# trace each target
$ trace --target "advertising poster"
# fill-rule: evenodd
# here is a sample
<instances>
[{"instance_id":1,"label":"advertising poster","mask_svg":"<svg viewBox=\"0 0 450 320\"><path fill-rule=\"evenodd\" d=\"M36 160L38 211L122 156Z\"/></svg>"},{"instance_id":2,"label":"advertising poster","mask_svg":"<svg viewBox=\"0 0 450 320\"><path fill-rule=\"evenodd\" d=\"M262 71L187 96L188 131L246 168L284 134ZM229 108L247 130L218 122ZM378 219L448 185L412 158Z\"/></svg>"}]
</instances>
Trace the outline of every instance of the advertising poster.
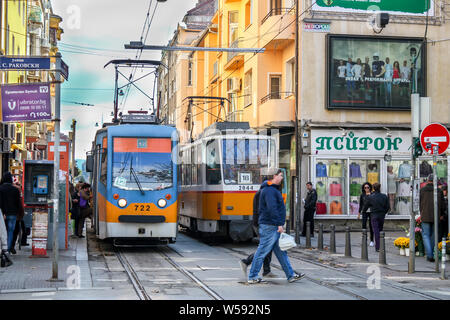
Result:
<instances>
[{"instance_id":1,"label":"advertising poster","mask_svg":"<svg viewBox=\"0 0 450 320\"><path fill-rule=\"evenodd\" d=\"M373 109L402 110L409 110L411 103L411 93L416 91L415 86L417 82L417 91L421 96L425 96L425 65L424 61L425 46L421 51L422 39L418 38L410 39L328 35L328 108Z\"/></svg>"},{"instance_id":2,"label":"advertising poster","mask_svg":"<svg viewBox=\"0 0 450 320\"><path fill-rule=\"evenodd\" d=\"M50 85L47 83L39 83L35 84L5 85L1 85L2 122L18 122L41 121L48 121L52 119L51 112Z\"/></svg>"}]
</instances>

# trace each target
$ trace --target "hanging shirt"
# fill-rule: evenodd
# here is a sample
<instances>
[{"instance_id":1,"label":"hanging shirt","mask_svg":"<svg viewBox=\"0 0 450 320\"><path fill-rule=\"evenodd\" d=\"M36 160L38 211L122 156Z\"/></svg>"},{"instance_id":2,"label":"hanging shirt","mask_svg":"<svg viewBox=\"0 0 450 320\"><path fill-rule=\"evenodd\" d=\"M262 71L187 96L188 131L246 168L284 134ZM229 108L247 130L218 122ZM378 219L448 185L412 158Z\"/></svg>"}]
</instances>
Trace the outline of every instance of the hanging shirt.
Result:
<instances>
[{"instance_id":1,"label":"hanging shirt","mask_svg":"<svg viewBox=\"0 0 450 320\"><path fill-rule=\"evenodd\" d=\"M411 187L409 183L405 181L404 181L400 183L398 187L398 195L399 197L402 196L406 197L411 196Z\"/></svg>"},{"instance_id":2,"label":"hanging shirt","mask_svg":"<svg viewBox=\"0 0 450 320\"><path fill-rule=\"evenodd\" d=\"M441 162L442 163L437 163L436 168L436 173L438 178L446 178L447 176L447 166L446 164Z\"/></svg>"},{"instance_id":3,"label":"hanging shirt","mask_svg":"<svg viewBox=\"0 0 450 320\"><path fill-rule=\"evenodd\" d=\"M332 201L330 205L330 214L342 214L342 207L341 203L336 201Z\"/></svg>"},{"instance_id":4,"label":"hanging shirt","mask_svg":"<svg viewBox=\"0 0 450 320\"><path fill-rule=\"evenodd\" d=\"M403 215L410 215L411 211L411 203L410 201L406 201L400 200L397 204L397 210L398 214Z\"/></svg>"},{"instance_id":5,"label":"hanging shirt","mask_svg":"<svg viewBox=\"0 0 450 320\"><path fill-rule=\"evenodd\" d=\"M339 163L334 163L330 165L329 174L330 177L342 177L342 165Z\"/></svg>"},{"instance_id":6,"label":"hanging shirt","mask_svg":"<svg viewBox=\"0 0 450 320\"><path fill-rule=\"evenodd\" d=\"M411 165L407 163L404 163L400 165L399 170L398 178L405 178L410 179L411 177Z\"/></svg>"},{"instance_id":7,"label":"hanging shirt","mask_svg":"<svg viewBox=\"0 0 450 320\"><path fill-rule=\"evenodd\" d=\"M359 212L359 203L355 202L350 202L350 214L355 215L357 215Z\"/></svg>"},{"instance_id":8,"label":"hanging shirt","mask_svg":"<svg viewBox=\"0 0 450 320\"><path fill-rule=\"evenodd\" d=\"M327 168L325 164L321 163L317 163L316 166L316 177L327 177Z\"/></svg>"},{"instance_id":9,"label":"hanging shirt","mask_svg":"<svg viewBox=\"0 0 450 320\"><path fill-rule=\"evenodd\" d=\"M388 171L387 176L387 180L388 194L396 194L397 192L396 179L396 175L393 173L389 173Z\"/></svg>"},{"instance_id":10,"label":"hanging shirt","mask_svg":"<svg viewBox=\"0 0 450 320\"><path fill-rule=\"evenodd\" d=\"M368 182L372 184L372 185L377 182L379 181L379 176L378 172L369 172L367 175Z\"/></svg>"},{"instance_id":11,"label":"hanging shirt","mask_svg":"<svg viewBox=\"0 0 450 320\"><path fill-rule=\"evenodd\" d=\"M356 182L352 182L350 185L350 196L359 196L361 192L361 184L360 184Z\"/></svg>"},{"instance_id":12,"label":"hanging shirt","mask_svg":"<svg viewBox=\"0 0 450 320\"><path fill-rule=\"evenodd\" d=\"M358 164L354 163L353 163L349 165L350 174L350 178L360 178L362 177L360 167Z\"/></svg>"},{"instance_id":13,"label":"hanging shirt","mask_svg":"<svg viewBox=\"0 0 450 320\"><path fill-rule=\"evenodd\" d=\"M427 176L433 173L431 165L427 162L426 161L422 161L422 163L420 165L420 177L429 177Z\"/></svg>"},{"instance_id":14,"label":"hanging shirt","mask_svg":"<svg viewBox=\"0 0 450 320\"><path fill-rule=\"evenodd\" d=\"M326 185L324 183L318 182L316 186L316 190L318 197L325 196L326 194Z\"/></svg>"},{"instance_id":15,"label":"hanging shirt","mask_svg":"<svg viewBox=\"0 0 450 320\"><path fill-rule=\"evenodd\" d=\"M337 183L331 183L329 188L330 194L330 196L343 196L342 191L342 189L341 184Z\"/></svg>"}]
</instances>

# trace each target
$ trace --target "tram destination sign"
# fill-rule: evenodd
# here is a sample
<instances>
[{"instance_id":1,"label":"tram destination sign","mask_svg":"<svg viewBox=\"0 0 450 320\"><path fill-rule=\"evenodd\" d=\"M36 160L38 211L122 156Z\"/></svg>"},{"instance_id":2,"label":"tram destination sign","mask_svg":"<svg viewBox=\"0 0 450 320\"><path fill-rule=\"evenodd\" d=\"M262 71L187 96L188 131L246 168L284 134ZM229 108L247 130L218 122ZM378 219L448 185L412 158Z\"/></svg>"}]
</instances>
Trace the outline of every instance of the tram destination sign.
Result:
<instances>
[{"instance_id":1,"label":"tram destination sign","mask_svg":"<svg viewBox=\"0 0 450 320\"><path fill-rule=\"evenodd\" d=\"M43 121L47 121L51 120L50 84L46 83L38 83L34 84L6 85L1 85L1 99L2 121L5 122L22 122Z\"/></svg>"},{"instance_id":2,"label":"tram destination sign","mask_svg":"<svg viewBox=\"0 0 450 320\"><path fill-rule=\"evenodd\" d=\"M40 57L0 57L0 69L3 70L51 70L50 58Z\"/></svg>"}]
</instances>

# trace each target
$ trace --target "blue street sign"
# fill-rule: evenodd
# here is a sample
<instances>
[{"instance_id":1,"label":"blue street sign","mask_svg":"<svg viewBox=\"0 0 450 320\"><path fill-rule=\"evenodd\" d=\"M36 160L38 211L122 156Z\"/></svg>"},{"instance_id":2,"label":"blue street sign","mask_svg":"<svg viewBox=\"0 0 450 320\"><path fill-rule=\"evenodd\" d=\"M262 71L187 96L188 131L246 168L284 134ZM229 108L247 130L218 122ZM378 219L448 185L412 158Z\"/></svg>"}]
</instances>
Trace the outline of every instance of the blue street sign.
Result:
<instances>
[{"instance_id":1,"label":"blue street sign","mask_svg":"<svg viewBox=\"0 0 450 320\"><path fill-rule=\"evenodd\" d=\"M50 58L38 57L0 57L0 69L3 70L50 70Z\"/></svg>"},{"instance_id":2,"label":"blue street sign","mask_svg":"<svg viewBox=\"0 0 450 320\"><path fill-rule=\"evenodd\" d=\"M68 80L69 74L69 68L67 64L61 59L61 68L60 66L61 75L67 80Z\"/></svg>"}]
</instances>

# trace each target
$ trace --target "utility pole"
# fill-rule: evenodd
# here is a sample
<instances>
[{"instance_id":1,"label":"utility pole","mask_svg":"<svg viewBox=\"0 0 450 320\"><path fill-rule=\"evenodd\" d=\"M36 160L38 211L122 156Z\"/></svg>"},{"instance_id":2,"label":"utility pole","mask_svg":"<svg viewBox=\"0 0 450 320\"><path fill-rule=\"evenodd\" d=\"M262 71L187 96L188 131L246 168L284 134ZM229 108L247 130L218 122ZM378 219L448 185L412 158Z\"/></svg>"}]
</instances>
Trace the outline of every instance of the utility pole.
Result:
<instances>
[{"instance_id":1,"label":"utility pole","mask_svg":"<svg viewBox=\"0 0 450 320\"><path fill-rule=\"evenodd\" d=\"M298 245L300 242L300 223L301 201L299 201L301 194L301 173L300 175L301 167L301 139L299 129L299 121L301 121L299 114L299 94L298 90L299 80L299 0L296 0L296 8L295 12L296 16L295 49L295 116L295 133L296 167L295 171L296 179L296 190L291 192L293 198L295 196L294 207L290 210L294 213L295 221L295 240Z\"/></svg>"},{"instance_id":2,"label":"utility pole","mask_svg":"<svg viewBox=\"0 0 450 320\"><path fill-rule=\"evenodd\" d=\"M439 152L439 146L434 146L433 149L433 197L434 207L433 205L434 213L434 240L435 244L434 248L435 270L438 274L439 272L438 243L439 242L438 231L439 218L438 211L438 201L437 178L436 171L437 159L436 154L440 153Z\"/></svg>"},{"instance_id":3,"label":"utility pole","mask_svg":"<svg viewBox=\"0 0 450 320\"><path fill-rule=\"evenodd\" d=\"M75 159L75 147L76 129L76 122L78 122L74 119L72 119L72 176L74 179L75 175L75 166L76 168Z\"/></svg>"}]
</instances>

